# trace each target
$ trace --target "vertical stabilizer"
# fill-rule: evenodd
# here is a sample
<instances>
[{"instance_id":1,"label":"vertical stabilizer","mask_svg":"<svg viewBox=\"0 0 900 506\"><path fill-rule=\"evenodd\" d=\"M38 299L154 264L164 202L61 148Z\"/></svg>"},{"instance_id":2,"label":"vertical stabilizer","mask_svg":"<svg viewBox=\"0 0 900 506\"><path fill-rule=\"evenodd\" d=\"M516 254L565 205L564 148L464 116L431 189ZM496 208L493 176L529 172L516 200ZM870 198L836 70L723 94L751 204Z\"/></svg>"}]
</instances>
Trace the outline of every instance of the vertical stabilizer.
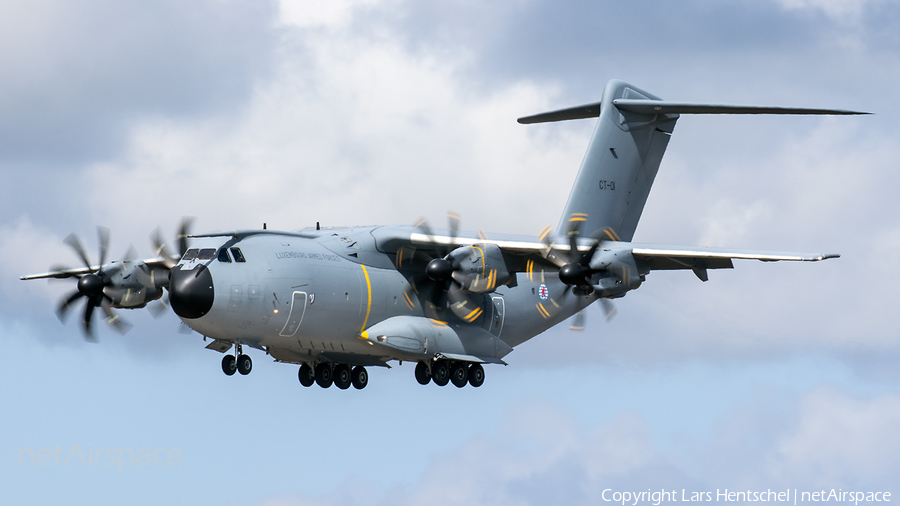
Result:
<instances>
[{"instance_id":1,"label":"vertical stabilizer","mask_svg":"<svg viewBox=\"0 0 900 506\"><path fill-rule=\"evenodd\" d=\"M595 234L606 230L602 237L617 240L630 241L633 236L672 132L680 114L752 114L803 115L856 115L869 113L835 109L709 104L664 101L653 95L621 81L611 79L605 87L601 102L520 118L519 122L525 124L599 117L556 233L563 236L569 228L570 222L577 222L582 234Z\"/></svg>"},{"instance_id":2,"label":"vertical stabilizer","mask_svg":"<svg viewBox=\"0 0 900 506\"><path fill-rule=\"evenodd\" d=\"M618 99L637 100L661 100L655 96L621 81L608 82L599 105L599 118L556 232L564 235L573 216L582 222L580 228L583 234L592 234L608 228L614 239L630 241L633 236L678 116L677 114L643 114L620 110L613 102Z\"/></svg>"}]
</instances>

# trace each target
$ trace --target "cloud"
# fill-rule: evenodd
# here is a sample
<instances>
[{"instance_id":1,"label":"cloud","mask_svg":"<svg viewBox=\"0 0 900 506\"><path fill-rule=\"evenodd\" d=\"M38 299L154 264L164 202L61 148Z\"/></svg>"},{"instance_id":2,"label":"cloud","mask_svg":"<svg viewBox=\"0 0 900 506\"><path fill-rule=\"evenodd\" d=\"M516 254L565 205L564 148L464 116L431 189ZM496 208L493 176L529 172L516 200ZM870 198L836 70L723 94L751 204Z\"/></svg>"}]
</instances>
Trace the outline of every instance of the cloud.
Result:
<instances>
[{"instance_id":1,"label":"cloud","mask_svg":"<svg viewBox=\"0 0 900 506\"><path fill-rule=\"evenodd\" d=\"M317 498L292 496L273 497L258 504L349 504L360 498L350 490L362 491L368 502L383 504L417 504L438 496L444 504L490 504L605 503L604 490L635 493L676 490L676 499L664 503L681 502L682 489L688 491L747 490L826 489L894 491L892 478L900 468L900 439L893 435L900 413L900 399L892 393L863 399L833 388L820 388L798 396L757 387L750 397L724 413L700 439L633 412L620 411L605 422L584 421L563 409L538 402L512 408L501 428L475 436L456 449L434 456L413 486L397 488L378 494L364 480ZM639 504L653 504L649 496Z\"/></svg>"},{"instance_id":2,"label":"cloud","mask_svg":"<svg viewBox=\"0 0 900 506\"><path fill-rule=\"evenodd\" d=\"M275 13L270 2L214 1L191 2L112 2L105 0L86 0L79 2L43 0L26 4L7 1L0 10L0 42L6 49L0 57L0 140L0 160L5 164L27 161L71 168L79 161L114 156L127 134L132 120L145 116L187 117L232 111L266 70L276 33L272 28Z\"/></svg>"},{"instance_id":3,"label":"cloud","mask_svg":"<svg viewBox=\"0 0 900 506\"><path fill-rule=\"evenodd\" d=\"M773 476L789 476L812 487L830 488L838 486L846 490L855 487L876 487L890 482L900 466L900 438L895 429L900 423L900 396L884 395L869 399L859 399L829 388L822 388L813 392L802 400L796 425L772 448Z\"/></svg>"}]
</instances>

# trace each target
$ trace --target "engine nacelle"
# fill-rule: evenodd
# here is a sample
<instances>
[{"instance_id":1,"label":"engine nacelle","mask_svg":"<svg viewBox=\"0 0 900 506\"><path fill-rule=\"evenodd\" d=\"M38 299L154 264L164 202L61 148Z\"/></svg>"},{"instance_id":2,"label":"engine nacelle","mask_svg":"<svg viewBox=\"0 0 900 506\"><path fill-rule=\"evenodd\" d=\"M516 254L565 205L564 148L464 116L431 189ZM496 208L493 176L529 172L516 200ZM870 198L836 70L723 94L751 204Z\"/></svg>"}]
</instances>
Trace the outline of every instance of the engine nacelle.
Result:
<instances>
[{"instance_id":1,"label":"engine nacelle","mask_svg":"<svg viewBox=\"0 0 900 506\"><path fill-rule=\"evenodd\" d=\"M452 277L465 291L482 294L493 292L497 287L509 283L512 278L505 263L501 250L496 244L482 244L461 247L450 252L446 257L454 267Z\"/></svg>"},{"instance_id":2,"label":"engine nacelle","mask_svg":"<svg viewBox=\"0 0 900 506\"><path fill-rule=\"evenodd\" d=\"M596 253L590 264L592 270L599 271L593 276L594 289L599 297L613 297L620 296L630 290L638 288L644 279L639 270L630 250L621 250L619 251L600 251Z\"/></svg>"},{"instance_id":3,"label":"engine nacelle","mask_svg":"<svg viewBox=\"0 0 900 506\"><path fill-rule=\"evenodd\" d=\"M152 301L159 299L163 294L163 288L168 285L168 269L148 265L141 261L125 261L117 266L117 262L111 262L112 267L117 270L110 275L107 283L102 292L112 299L111 306L117 308L140 308Z\"/></svg>"}]
</instances>

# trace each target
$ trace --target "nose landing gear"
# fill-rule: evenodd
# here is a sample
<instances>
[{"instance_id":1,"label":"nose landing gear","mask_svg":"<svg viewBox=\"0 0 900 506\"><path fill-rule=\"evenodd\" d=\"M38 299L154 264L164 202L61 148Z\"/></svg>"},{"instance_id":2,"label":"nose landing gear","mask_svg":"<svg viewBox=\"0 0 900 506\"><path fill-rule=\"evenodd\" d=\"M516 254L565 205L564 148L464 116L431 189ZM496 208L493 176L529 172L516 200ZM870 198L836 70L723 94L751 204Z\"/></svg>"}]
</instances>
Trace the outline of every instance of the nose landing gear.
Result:
<instances>
[{"instance_id":1,"label":"nose landing gear","mask_svg":"<svg viewBox=\"0 0 900 506\"><path fill-rule=\"evenodd\" d=\"M250 373L252 369L252 361L250 357L242 353L242 346L237 344L235 355L225 355L222 360L222 370L226 375L231 376L238 372L242 375L246 375Z\"/></svg>"}]
</instances>

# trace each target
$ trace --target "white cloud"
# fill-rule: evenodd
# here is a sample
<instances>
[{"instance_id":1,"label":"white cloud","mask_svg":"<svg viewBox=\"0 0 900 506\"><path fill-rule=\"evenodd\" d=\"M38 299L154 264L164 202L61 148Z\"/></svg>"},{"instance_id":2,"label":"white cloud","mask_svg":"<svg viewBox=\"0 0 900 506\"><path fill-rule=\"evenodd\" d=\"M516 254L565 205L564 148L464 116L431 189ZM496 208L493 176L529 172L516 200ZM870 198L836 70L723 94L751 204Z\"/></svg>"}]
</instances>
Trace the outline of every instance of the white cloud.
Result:
<instances>
[{"instance_id":1,"label":"white cloud","mask_svg":"<svg viewBox=\"0 0 900 506\"><path fill-rule=\"evenodd\" d=\"M132 209L135 205L134 192L140 195L166 195L169 203L159 214L191 214L204 217L201 227L239 228L256 227L266 220L273 228L289 229L321 222L331 225L412 223L422 213L442 226L444 210L451 208L462 212L466 226L536 234L547 221L556 219L557 210L543 202L562 203L587 140L564 138L550 146L541 133L515 123L515 117L542 107L551 91L522 82L487 94L472 93L456 73L460 62L413 53L391 38L339 31L307 37L299 31L288 36L273 81L258 86L242 115L196 121L147 120L133 127L125 157L90 167L88 185L108 208ZM547 167L568 167L572 175L559 177ZM150 223L136 223L132 212L122 220L141 229Z\"/></svg>"},{"instance_id":2,"label":"white cloud","mask_svg":"<svg viewBox=\"0 0 900 506\"><path fill-rule=\"evenodd\" d=\"M286 24L302 28L326 26L338 26L347 24L353 17L354 11L362 7L369 8L379 5L392 3L381 0L280 0L279 4L281 21Z\"/></svg>"},{"instance_id":3,"label":"white cloud","mask_svg":"<svg viewBox=\"0 0 900 506\"><path fill-rule=\"evenodd\" d=\"M900 467L900 437L896 430L900 423L900 396L884 395L867 400L854 398L832 388L820 388L804 398L800 406L800 415L790 433L775 443L772 471L774 476L786 476L813 487L825 488L886 485L892 483Z\"/></svg>"},{"instance_id":4,"label":"white cloud","mask_svg":"<svg viewBox=\"0 0 900 506\"><path fill-rule=\"evenodd\" d=\"M857 21L869 5L876 3L876 0L778 0L783 7L790 10L819 10L828 16L840 21Z\"/></svg>"}]
</instances>

